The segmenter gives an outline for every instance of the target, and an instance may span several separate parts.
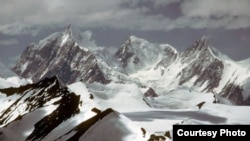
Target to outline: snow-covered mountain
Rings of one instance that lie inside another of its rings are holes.
[[[53,34],[42,40],[37,44],[33,44],[29,45],[22,55],[17,64],[13,69],[18,74],[26,78],[30,78],[35,82],[47,77],[57,76],[59,80],[66,84],[70,84],[79,81],[90,83],[96,82],[107,83],[111,81],[127,83],[128,82],[134,82],[141,86],[151,87],[158,95],[180,88],[184,88],[195,91],[204,92],[211,92],[219,97],[223,97],[229,99],[231,104],[244,105],[250,105],[250,99],[248,91],[242,89],[249,86],[250,71],[247,63],[235,62],[223,54],[213,47],[209,45],[206,37],[198,40],[183,52],[179,52],[174,48],[167,44],[163,44],[151,43],[147,40],[132,36],[122,44],[115,54],[110,54],[105,47],[100,47],[96,45],[89,31],[82,33],[77,29],[70,25],[65,31]]]
[[[244,90],[243,87],[248,87],[250,74],[248,63],[239,63],[232,60],[230,58],[223,54],[213,47],[209,45],[207,39],[205,38],[198,40],[183,52],[179,53],[172,47],[168,45],[159,45],[150,43],[147,41],[134,37],[130,37],[130,39],[124,43],[115,55],[125,69],[122,71],[126,73],[125,79],[147,86],[152,87],[160,96],[168,91],[180,88],[185,88],[194,91],[207,92],[211,92],[215,94],[219,97],[225,97],[231,101],[231,104],[242,105],[249,105],[250,99],[248,90]],[[165,46],[164,51],[159,47]],[[150,58],[148,61],[146,57]],[[141,62],[137,60],[142,60]]]
[[[90,32],[81,33],[70,25],[65,31],[53,34],[46,38],[42,40],[37,44],[33,44],[29,45],[23,53],[17,64],[13,69],[16,73],[26,78],[31,78],[35,83],[44,78],[49,77],[57,76],[62,82],[67,84],[81,80],[82,81],[91,83],[95,81],[103,83],[106,83],[107,81],[99,67],[98,62],[92,51],[100,49],[95,45],[95,43],[92,39]]]
[[[23,53],[13,70],[18,74],[26,79],[19,77],[0,78],[0,140],[7,141],[31,141],[35,140],[48,141],[63,141],[102,140],[106,141],[119,140],[125,141],[138,140],[143,141],[156,139],[171,140],[172,124],[250,124],[249,110],[250,100],[250,72],[249,59],[238,62],[234,61],[210,45],[207,39],[203,38],[195,42],[184,51],[180,52],[170,45],[153,43],[135,36],[130,36],[113,55],[104,47],[96,46],[90,31],[82,33],[70,24],[64,31],[55,33],[47,37],[36,44],[30,44]]]
[[[60,140],[99,140],[97,139],[108,140],[112,139],[119,140],[146,140],[145,136],[141,130],[141,127],[138,126],[121,114],[109,108],[105,109],[105,106],[101,106],[100,100],[96,99],[97,95],[89,93],[88,90],[84,84],[79,82],[66,87],[62,86],[56,77],[51,78],[47,78],[38,82],[39,83],[25,85],[18,88],[10,88],[0,89],[0,100],[1,104],[0,113],[0,140],[7,141],[41,140],[45,141]],[[109,100],[114,99],[110,97]],[[125,105],[121,106],[125,108]]]
[[[146,141],[153,138],[160,138],[166,140],[171,140],[172,124],[250,124],[250,119],[249,110],[249,106],[234,106],[218,104],[213,104],[213,95],[206,93],[191,92],[187,90],[181,90],[173,91],[165,96],[149,97],[145,99],[146,94],[150,89],[141,87],[134,83],[129,84],[117,83],[112,82],[108,84],[94,83],[87,85],[81,82],[77,82],[66,86],[60,84],[59,80],[55,77],[42,80],[37,83],[25,85],[18,88],[10,88],[0,89],[0,101],[1,105],[0,110],[0,140],[7,141],[33,141],[37,140],[46,141],[81,141],[86,140],[93,141],[98,140],[111,141],[115,140],[130,141]],[[162,109],[153,108],[158,106]],[[170,135],[165,134],[170,131]],[[160,107],[163,105],[167,107]]]
[[[174,48],[167,44],[159,44],[151,43],[143,39],[134,36],[130,36],[129,39],[124,42],[114,56],[122,65],[126,72],[130,74],[136,72],[140,70],[143,70],[150,69],[155,66],[157,69],[159,66],[168,67],[171,62],[174,62],[178,55],[178,52]]]

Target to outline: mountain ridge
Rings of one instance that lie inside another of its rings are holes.
[[[242,83],[237,82],[241,80],[233,81],[230,75],[234,74],[235,79],[241,78],[244,81],[243,75],[250,77],[248,68],[243,67],[237,68],[238,63],[230,59],[213,47],[208,44],[208,39],[204,38],[196,41],[183,52],[178,52],[173,46],[166,44],[151,43],[144,39],[134,36],[130,36],[113,55],[108,52],[105,52],[106,48],[96,46],[89,32],[82,34],[79,29],[74,28],[71,24],[65,30],[56,34],[50,38],[45,38],[42,43],[30,46],[24,52],[16,66],[12,69],[17,73],[24,77],[33,79],[36,82],[43,78],[57,76],[63,83],[68,84],[80,81],[87,83],[99,82],[100,83],[109,83],[110,81],[126,83],[129,82],[134,82],[140,85],[150,87],[156,91],[156,93],[160,95],[168,91],[182,87],[196,91],[211,92],[225,97],[232,84],[236,87],[243,87]],[[233,97],[231,100],[239,104],[244,102]],[[36,50],[35,45],[45,49],[40,50]],[[231,72],[238,72],[231,74]],[[238,95],[243,95],[239,93]]]

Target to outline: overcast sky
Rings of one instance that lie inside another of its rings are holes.
[[[196,40],[204,36],[210,37],[210,44],[230,57],[236,60],[246,59],[250,57],[250,0],[156,0],[35,0],[0,0],[0,61],[7,63],[12,58],[20,55],[29,43],[36,42],[54,32],[64,30],[68,24],[72,24],[78,26],[82,31],[90,29],[93,33],[93,37],[96,41],[98,45],[105,46],[119,47],[122,42],[127,39],[131,34],[148,40],[152,42],[161,43],[166,43],[170,44],[181,51],[186,48]]]

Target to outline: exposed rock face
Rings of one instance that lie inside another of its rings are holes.
[[[101,122],[103,119],[104,118],[110,115],[115,114],[116,117],[117,116],[116,118],[119,118],[116,114],[118,114],[117,112],[112,109],[106,109],[105,111],[101,112],[101,111],[95,116],[89,119],[88,120],[81,123],[76,127],[67,133],[65,134],[68,134],[76,132],[72,137],[67,140],[72,141],[74,141],[79,140],[81,136],[85,134],[88,130],[94,130],[90,128],[99,122]],[[101,138],[100,136],[99,138]]]
[[[131,39],[130,39],[126,41],[119,50],[115,53],[115,58],[116,56],[121,63],[124,69],[128,64],[129,58],[131,58],[134,54],[133,49],[129,46],[131,46]],[[139,59],[135,59],[138,61],[133,60],[135,61],[133,61],[136,65],[139,61]]]
[[[169,45],[165,44],[159,44],[151,43],[143,39],[133,36],[132,35],[129,39],[124,42],[115,54],[114,57],[121,63],[123,67],[128,73],[135,72],[139,70],[155,67],[156,69],[160,66],[162,66],[166,67],[172,63],[177,57],[178,53],[174,48]]]
[[[163,66],[165,68],[166,68],[170,65],[175,61],[177,60],[179,53],[177,51],[170,47],[167,47],[163,50],[164,56],[160,62],[156,65],[155,69],[160,68],[158,67]]]
[[[43,79],[37,83],[25,85],[18,88],[10,88],[0,89],[0,94],[7,96],[3,98],[11,97],[8,102],[3,103],[4,108],[0,108],[0,140],[17,141],[15,140],[24,141],[34,141],[39,140],[43,141],[56,140],[70,140],[74,141],[79,140],[101,140],[99,139],[108,140],[121,140],[125,137],[133,133],[128,130],[131,130],[132,122],[124,116],[110,108],[103,111],[96,108],[91,109],[89,103],[84,103],[83,100],[94,102],[88,98],[90,97],[81,97],[84,95],[77,95],[69,90],[69,88],[62,86],[57,77]],[[84,107],[89,107],[85,109],[81,109]],[[137,131],[141,130],[138,127]],[[137,135],[135,131],[133,134]],[[9,105],[4,105],[9,103]],[[110,136],[111,134],[115,136]]]
[[[49,106],[48,103],[50,103],[58,106],[55,111],[51,114],[51,118],[47,117],[43,117],[46,122],[40,122],[43,124],[48,124],[47,120],[53,122],[57,117],[57,122],[55,122],[50,126],[45,126],[49,128],[46,128],[40,129],[41,126],[38,126],[40,123],[37,123],[33,132],[40,132],[43,137],[48,132],[54,128],[64,120],[79,112],[78,105],[80,100],[79,96],[69,92],[66,88],[60,86],[60,84],[56,77],[52,78],[47,78],[35,84],[30,84],[16,88],[10,88],[0,89],[0,93],[5,94],[7,97],[16,95],[16,99],[11,99],[15,101],[8,107],[8,108],[1,112],[0,120],[0,124],[2,127],[7,125],[12,122],[22,119],[24,115],[31,112],[44,107]]]
[[[158,97],[158,96],[155,91],[151,88],[149,88],[144,94],[145,97]]]
[[[203,39],[204,40],[199,40],[184,52],[181,56],[181,63],[186,66],[180,73],[181,78],[179,84],[182,85],[189,82],[189,81],[195,77],[196,77],[196,79],[194,83],[194,86],[198,86],[199,87],[206,83],[206,85],[203,91],[211,91],[218,86],[221,79],[224,67],[224,65],[222,61],[215,57],[212,53],[212,52],[207,43],[207,40]]]
[[[243,93],[244,89],[242,88],[243,87],[232,83],[227,85],[223,88],[223,91],[219,94],[224,97],[225,97],[235,104],[236,105],[250,105],[250,97],[248,97],[244,98]],[[249,93],[248,94],[249,96]]]
[[[80,80],[88,83],[97,82],[106,83],[107,81],[98,65],[98,61],[94,55],[91,51],[91,48],[97,48],[92,39],[87,33],[83,34],[79,33],[75,33],[76,31],[70,25],[64,32],[58,33],[53,34],[47,38],[37,44],[33,44],[29,45],[23,53],[20,59],[17,64],[13,69],[16,73],[22,76],[27,78],[31,78],[34,82],[38,82],[40,80],[44,78],[56,76],[64,83],[68,84]]]

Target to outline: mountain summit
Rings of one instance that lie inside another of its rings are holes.
[[[16,65],[12,70],[23,77],[29,78],[36,82],[44,78],[56,76],[64,83],[68,84],[74,82],[81,80],[81,81],[91,83],[95,81],[103,83],[107,81],[99,67],[97,59],[91,51],[98,48],[92,38],[90,32],[81,33],[80,31],[70,25],[65,31],[53,34],[42,40],[37,44],[33,44],[29,45],[23,53]]]
[[[90,31],[86,31],[83,33],[79,31],[81,30],[76,27],[70,24],[65,30],[63,34],[64,34],[62,38],[63,39],[61,43],[62,43],[61,46],[67,42],[69,41],[67,40],[74,40],[72,41],[79,45],[82,49],[85,48],[92,50],[96,48],[97,48],[97,47],[94,40],[93,40],[92,36],[92,32]]]
[[[154,66],[158,63],[164,58],[169,58],[169,60],[167,61],[173,62],[173,61],[176,57],[177,53],[176,49],[167,44],[161,44],[151,43],[144,39],[139,38],[135,36],[130,36],[130,38],[123,43],[119,49],[115,54],[115,56],[122,65],[126,72],[131,73],[132,73],[139,70],[152,68]]]

